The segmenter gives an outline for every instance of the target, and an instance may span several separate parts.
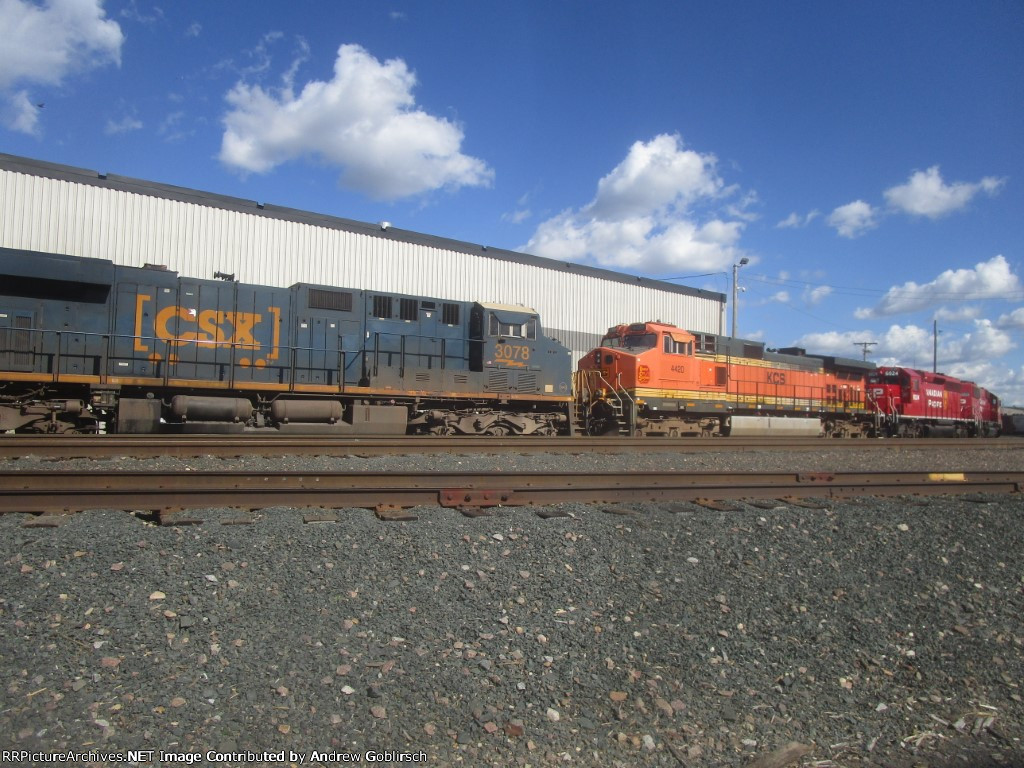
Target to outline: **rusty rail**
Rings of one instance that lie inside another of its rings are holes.
[[[1024,439],[898,439],[849,440],[817,438],[671,438],[579,437],[575,438],[527,437],[495,438],[463,436],[436,437],[414,436],[391,438],[238,434],[234,435],[6,435],[0,436],[0,460],[32,456],[49,459],[170,456],[184,458],[203,456],[355,455],[364,456],[396,455],[435,452],[468,454],[511,451],[523,453],[570,453],[583,450],[589,453],[676,452],[785,450],[790,451],[819,451],[825,449],[847,449],[924,448],[945,451],[969,449],[1024,450]]]
[[[1024,472],[955,472],[811,473],[763,472],[697,473],[674,472],[586,473],[406,473],[384,472],[351,473],[147,472],[13,472],[0,472],[0,513],[61,513],[100,509],[150,510],[230,507],[255,509],[281,506],[330,508],[379,507],[403,508],[424,505],[458,507],[546,505],[562,502],[593,503],[727,499],[832,498],[866,496],[981,493],[1016,493],[1024,489]]]

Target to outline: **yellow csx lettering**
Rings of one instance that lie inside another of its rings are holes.
[[[179,346],[189,343],[195,343],[200,346],[214,346],[228,344],[236,344],[243,347],[255,350],[260,348],[260,344],[253,336],[254,327],[260,323],[262,315],[257,313],[237,312],[227,312],[209,309],[198,312],[179,306],[168,306],[158,312],[154,320],[154,332],[157,337]],[[179,321],[177,335],[173,329],[173,322],[176,317]]]

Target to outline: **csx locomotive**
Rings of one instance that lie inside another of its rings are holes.
[[[182,277],[161,267],[118,267],[110,261],[0,248],[0,432],[218,432],[269,431],[338,434],[456,434],[499,435],[612,434],[664,436],[806,435],[842,437],[954,435],[995,437],[1000,431],[1000,399],[973,383],[910,369],[882,367],[858,360],[810,354],[799,348],[769,350],[763,343],[686,330],[661,322],[628,323],[610,328],[598,348],[584,355],[574,376],[569,349],[544,335],[538,314],[525,306],[455,301],[307,284],[282,288]]]
[[[117,266],[108,261],[0,248],[0,431],[149,433],[161,431],[232,432],[266,429],[337,434],[554,434],[566,431],[572,362],[567,348],[544,336],[537,313],[527,307],[453,301],[305,284],[276,288],[230,281],[190,279],[164,269]]]

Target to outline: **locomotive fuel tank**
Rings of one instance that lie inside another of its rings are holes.
[[[409,419],[408,410],[405,406],[353,404],[347,407],[335,400],[277,400],[272,403],[269,411],[273,426],[283,433],[300,434],[332,434],[401,435],[406,433]]]
[[[174,417],[182,421],[244,423],[252,419],[253,409],[252,403],[248,399],[240,398],[182,395],[175,395],[171,401],[170,413]]]
[[[341,420],[343,413],[342,404],[336,400],[275,400],[271,405],[270,412],[272,420],[279,423],[300,422],[298,423],[335,423]]]
[[[732,415],[729,420],[729,436],[739,437],[817,437],[822,435],[822,421],[818,418],[806,418]]]

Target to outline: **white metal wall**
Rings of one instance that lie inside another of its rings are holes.
[[[141,182],[131,191],[0,168],[0,246],[106,259],[122,265],[160,264],[189,277],[212,278],[214,271],[234,274],[239,281],[285,287],[301,282],[420,295],[448,299],[520,304],[536,308],[546,329],[569,346],[576,357],[590,349],[609,325],[658,319],[697,331],[720,332],[723,306],[721,294],[694,296],[614,279],[574,272],[574,266],[551,260],[549,267],[490,257],[482,246],[478,254],[402,240],[395,230],[358,232],[303,221],[301,213],[291,220],[150,194]]]

